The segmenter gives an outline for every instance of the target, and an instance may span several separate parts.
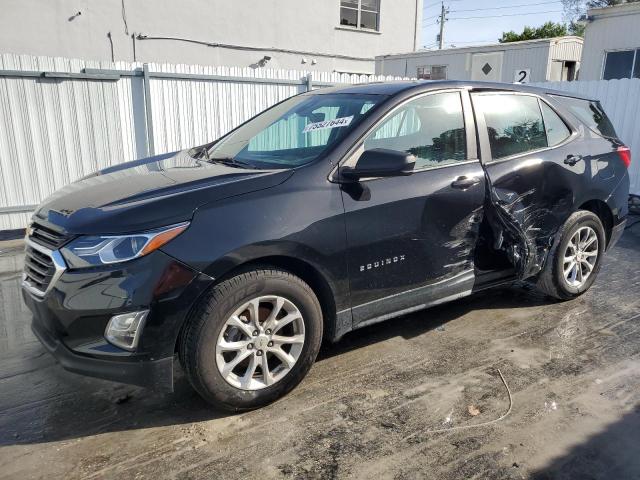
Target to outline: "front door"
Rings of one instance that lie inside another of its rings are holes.
[[[476,153],[474,128],[470,113],[464,115],[463,103],[469,106],[468,93],[454,90],[420,95],[399,105],[382,119],[365,138],[359,150],[346,164],[355,162],[359,153],[368,149],[383,148],[412,153],[417,159],[413,175],[371,179],[341,186],[345,208],[350,282],[354,325],[370,322],[469,293],[474,283],[473,254],[485,196],[484,174]]]

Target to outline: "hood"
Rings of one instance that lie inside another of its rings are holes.
[[[293,170],[268,170],[250,169],[199,160],[189,156],[186,150],[125,163],[99,171],[64,187],[43,201],[34,214],[34,220],[53,227],[61,228],[71,234],[117,234],[145,230],[189,220],[199,206],[229,197],[267,188],[280,184],[293,175]]]

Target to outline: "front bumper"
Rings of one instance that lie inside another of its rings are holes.
[[[25,284],[22,290],[23,299],[33,315],[32,330],[48,351],[69,371],[99,378],[142,386],[164,391],[171,391],[173,387],[173,360],[177,337],[191,307],[213,280],[158,250],[144,257],[117,265],[95,269],[64,271],[44,296],[34,295]],[[133,352],[121,349],[107,342],[104,337],[105,328],[113,315],[150,309],[137,349]]]
[[[160,359],[135,362],[118,361],[113,359],[108,360],[88,357],[74,352],[65,346],[62,342],[55,338],[41,326],[34,322],[32,326],[32,331],[45,348],[53,355],[63,368],[71,372],[93,377],[150,388],[162,392],[173,392],[173,356]]]

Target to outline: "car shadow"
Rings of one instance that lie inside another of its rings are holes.
[[[536,480],[579,479],[607,480],[612,479],[640,479],[640,456],[638,456],[638,445],[640,438],[640,405],[637,405],[634,411],[628,413],[602,431],[590,437],[585,441],[576,445],[566,453],[559,456],[553,460],[546,466],[531,473],[529,478]]]
[[[106,433],[187,424],[227,417],[235,414],[210,406],[193,390],[176,360],[174,392],[167,394],[156,393],[140,388],[75,375],[63,370],[34,342],[33,364],[23,366],[20,382],[31,387],[15,391],[13,399],[9,398],[10,408],[0,405],[0,445],[33,444],[68,440]],[[487,309],[510,309],[550,304],[554,301],[520,285],[477,293],[470,297],[353,331],[336,343],[323,345],[317,360],[321,362],[357,349],[398,336],[409,339],[446,326],[448,322],[461,316],[472,310]]]
[[[497,288],[479,292],[464,298],[354,330],[345,335],[338,343],[325,343],[318,356],[318,361],[375,343],[399,336],[405,339],[409,339],[422,335],[431,330],[444,328],[447,323],[472,311],[488,309],[494,310],[535,307],[536,306],[557,304],[559,302],[537,291],[532,285],[522,282],[517,282],[510,286]]]

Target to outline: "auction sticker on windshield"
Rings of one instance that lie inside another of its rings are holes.
[[[331,120],[329,120],[307,124],[303,130],[303,133],[324,129],[328,129],[340,127],[345,127],[349,125],[353,119],[353,115],[348,117],[342,117]]]

